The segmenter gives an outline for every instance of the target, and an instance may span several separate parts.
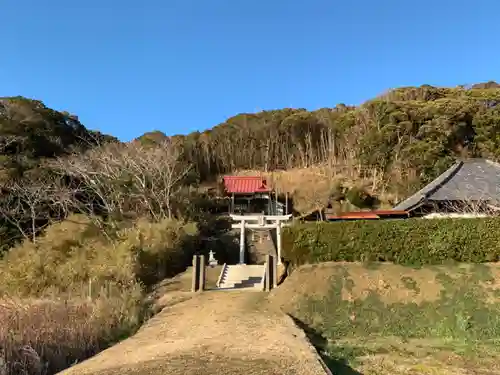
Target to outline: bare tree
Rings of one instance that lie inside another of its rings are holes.
[[[0,205],[0,216],[18,230],[20,236],[35,243],[36,237],[44,228],[55,220],[62,219],[66,217],[69,211],[71,199],[70,191],[65,187],[56,179],[52,179],[46,176],[31,179],[11,180],[3,187],[3,199]]]
[[[331,181],[323,179],[318,179],[317,183],[313,185],[307,190],[299,190],[293,193],[294,201],[294,208],[304,213],[304,217],[313,212],[318,212],[320,220],[324,220],[324,215],[323,217],[324,210],[328,204],[332,191]]]
[[[84,190],[98,201],[98,209],[110,215],[117,215],[122,217],[132,213],[139,214],[147,214],[157,220],[163,217],[173,217],[172,198],[191,169],[191,164],[186,164],[182,159],[182,147],[168,138],[158,146],[152,147],[145,147],[138,143],[116,144],[106,144],[98,148],[93,149],[82,155],[74,155],[69,158],[61,158],[57,160],[56,166],[60,173],[67,175],[82,183]]]
[[[25,228],[23,221],[25,218],[25,210],[23,205],[21,201],[19,201],[18,197],[14,196],[8,188],[4,188],[2,192],[3,197],[2,201],[0,205],[0,216],[4,221],[15,227],[18,233],[19,234],[8,240],[17,239],[20,237],[30,241],[33,238]]]

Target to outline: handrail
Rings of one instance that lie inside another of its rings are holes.
[[[224,262],[221,273],[220,274],[216,283],[216,287],[218,288],[220,287],[220,283],[223,275],[224,275],[226,267],[227,267],[227,264],[225,263]]]

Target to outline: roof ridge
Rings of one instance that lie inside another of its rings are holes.
[[[464,164],[464,162],[458,159],[455,163],[433,180],[415,193],[397,204],[392,210],[409,210],[413,207],[417,205],[424,199],[439,189],[457,173],[461,169]]]

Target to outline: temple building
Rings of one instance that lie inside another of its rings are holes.
[[[253,214],[276,215],[283,215],[287,213],[288,209],[287,204],[278,201],[277,193],[270,188],[263,177],[257,176],[223,176],[224,195],[230,199],[229,208],[229,213],[241,215]]]
[[[405,211],[414,217],[478,217],[495,215],[500,213],[500,164],[486,159],[466,159],[457,162],[433,181],[411,196],[396,205],[392,210],[399,211]]]

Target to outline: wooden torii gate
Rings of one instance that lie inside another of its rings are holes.
[[[240,229],[240,245],[239,264],[245,264],[245,229],[276,229],[277,249],[277,264],[281,264],[281,228],[287,225],[286,223],[291,219],[292,215],[230,215],[232,219],[238,223],[232,225],[232,229]]]

